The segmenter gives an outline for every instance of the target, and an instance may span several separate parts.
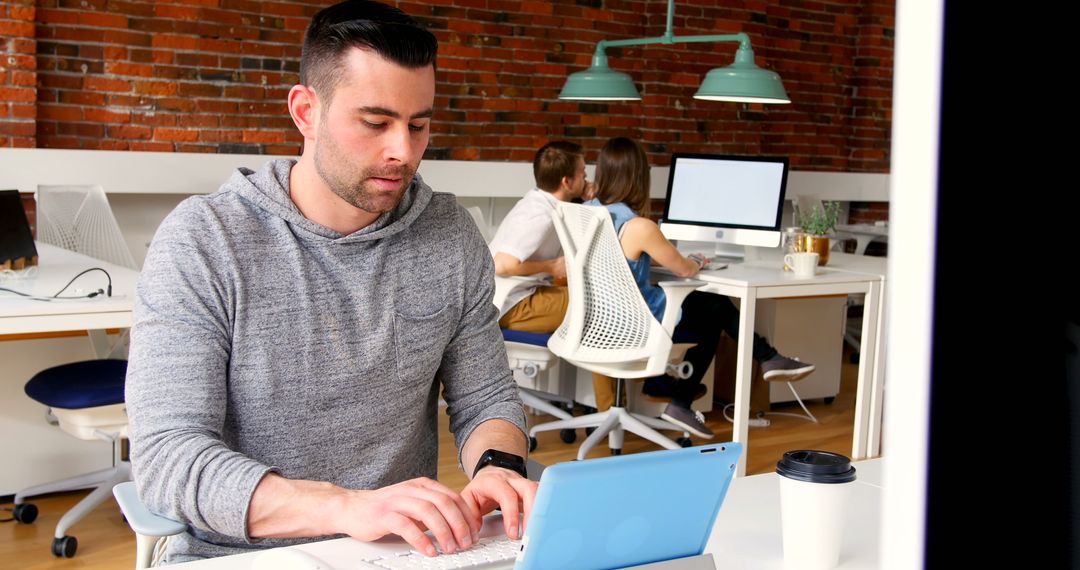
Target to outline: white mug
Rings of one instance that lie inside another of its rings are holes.
[[[788,254],[784,256],[784,263],[793,269],[795,277],[800,278],[807,278],[815,276],[820,254],[813,252],[798,252]]]

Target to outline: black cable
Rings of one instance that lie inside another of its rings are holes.
[[[12,513],[10,517],[6,518],[0,519],[0,523],[11,522],[16,520],[14,516],[14,509],[9,507],[0,507],[0,511],[4,511]]]
[[[106,275],[108,282],[107,296],[112,297],[112,287],[111,276],[105,269],[98,267],[94,267],[84,270],[76,275],[63,287],[55,294],[51,298],[60,298],[60,294],[73,284],[79,277],[92,271],[101,271]],[[86,296],[89,297],[93,297],[101,293],[92,293]],[[65,297],[68,298],[82,298],[80,297]]]
[[[63,287],[56,293],[50,297],[41,297],[5,287],[0,287],[0,291],[12,293],[29,299],[48,302],[54,300],[72,300],[96,297],[105,293],[108,297],[112,297],[112,287],[111,276],[104,268],[96,267],[84,270],[76,275]],[[106,276],[108,281],[107,290],[99,289],[86,295],[68,296],[59,296],[66,290],[80,277],[92,271],[102,271]]]

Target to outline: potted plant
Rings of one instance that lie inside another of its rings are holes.
[[[799,213],[799,225],[804,233],[802,251],[819,253],[819,265],[826,265],[828,260],[830,247],[830,236],[838,223],[841,211],[841,203],[834,201],[827,201],[822,203],[820,207],[816,206],[809,211],[803,211]]]

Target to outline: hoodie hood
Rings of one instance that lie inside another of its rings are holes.
[[[421,214],[431,201],[433,191],[423,181],[419,173],[415,174],[412,181],[394,210],[384,213],[371,224],[351,234],[345,235],[305,218],[290,199],[289,181],[291,169],[296,163],[296,159],[274,159],[266,162],[257,170],[239,167],[222,187],[222,191],[231,191],[258,208],[289,223],[300,236],[317,241],[331,241],[335,243],[346,243],[378,240],[397,234],[410,226]]]

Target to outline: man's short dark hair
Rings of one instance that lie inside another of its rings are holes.
[[[573,178],[576,173],[579,159],[584,160],[583,150],[580,145],[569,141],[552,141],[541,147],[536,153],[533,164],[534,176],[537,187],[548,192],[553,192],[558,189],[564,177]]]
[[[437,41],[434,35],[409,15],[394,7],[370,0],[347,0],[326,8],[315,14],[306,32],[300,64],[300,83],[313,89],[328,102],[341,79],[341,58],[351,48],[369,49],[384,58],[401,66],[414,69],[434,65],[437,49]]]

